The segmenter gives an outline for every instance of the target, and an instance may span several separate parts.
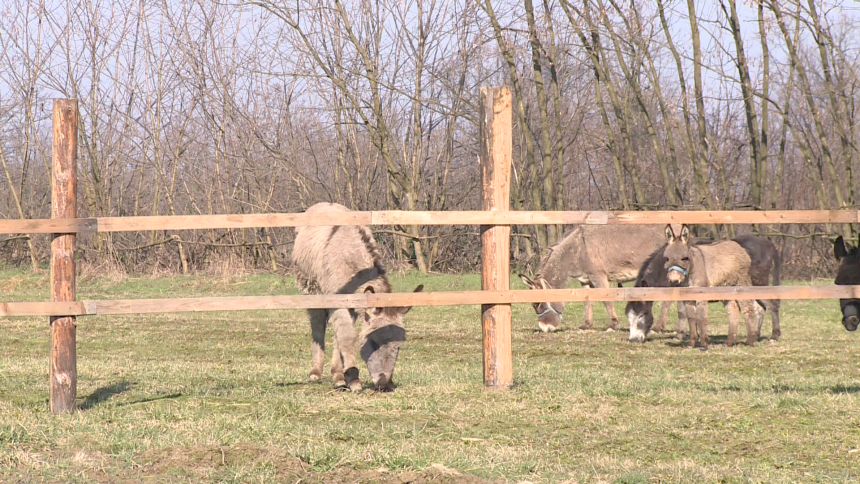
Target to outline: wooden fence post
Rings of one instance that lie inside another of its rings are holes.
[[[512,157],[512,97],[509,89],[505,87],[481,87],[480,125],[481,137],[480,157],[483,184],[482,211],[508,211],[510,207],[510,188]],[[494,388],[508,388],[513,382],[512,367],[511,304],[484,304],[482,309],[484,385]],[[510,226],[492,226],[482,225],[481,230],[482,251],[482,290],[510,290]]]
[[[76,218],[76,181],[78,109],[76,100],[64,99],[55,99],[53,106],[53,133],[52,156],[53,172],[52,219]],[[51,411],[56,414],[74,410],[77,386],[76,349],[76,318],[72,316],[50,317],[51,335],[50,381],[50,401]],[[75,247],[76,235],[72,234],[52,234],[51,249],[51,302],[76,301]]]

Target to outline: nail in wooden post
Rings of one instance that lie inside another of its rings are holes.
[[[78,110],[76,100],[55,99],[53,106],[53,133],[52,156],[53,169],[52,218],[76,218],[76,171]],[[75,406],[77,383],[76,354],[76,318],[72,316],[50,317],[51,333],[50,383],[50,401],[51,411],[56,414],[74,410]],[[73,234],[53,234],[51,244],[51,302],[76,301],[75,246],[77,236]]]
[[[481,146],[480,157],[483,185],[482,210],[487,211],[508,211],[510,207],[510,189],[512,154],[512,97],[509,89],[505,87],[481,87],[480,125],[481,135]],[[494,388],[508,388],[512,383],[511,304],[482,305],[484,385]],[[482,290],[510,290],[510,226],[481,226],[482,248]]]

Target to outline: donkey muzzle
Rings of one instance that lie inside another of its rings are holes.
[[[860,300],[854,299],[847,300],[840,300],[840,302],[843,318],[842,322],[845,329],[852,332],[857,330],[858,326],[860,326]]]

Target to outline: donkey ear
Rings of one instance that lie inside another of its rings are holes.
[[[845,246],[844,240],[842,236],[838,236],[834,243],[834,255],[837,260],[840,260],[847,255],[847,250]]]
[[[690,236],[690,232],[689,228],[686,224],[682,226],[680,235],[680,239],[683,244],[686,245],[688,244]]]
[[[375,291],[372,286],[367,286],[364,292],[367,294],[368,293],[375,293]]]
[[[538,279],[538,283],[539,283],[541,289],[553,289],[551,285],[543,278],[542,277]]]
[[[671,226],[671,224],[667,224],[665,229],[665,233],[667,241],[670,244],[674,243],[675,239],[675,235],[673,230]]]
[[[518,275],[524,284],[530,289],[534,289],[538,286],[537,285],[532,279],[527,276],[523,274],[518,274]]]
[[[412,308],[410,305],[409,307],[405,307],[399,308],[400,315],[404,315],[409,312]],[[422,291],[424,287],[423,284],[419,284],[413,291],[413,293],[417,293]]]

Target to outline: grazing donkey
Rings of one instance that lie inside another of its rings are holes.
[[[357,346],[367,366],[376,391],[389,391],[393,389],[392,379],[400,344],[406,339],[402,318],[411,308],[371,308],[364,311],[343,308],[321,309],[309,309],[312,337],[312,368],[309,380],[318,381],[321,377],[325,354],[325,328],[330,320],[334,329],[334,342],[331,370],[334,386],[339,389],[348,388],[353,391],[362,390],[355,359]],[[364,292],[391,292],[391,286],[386,276],[376,244],[369,229],[363,226],[298,226],[292,256],[298,284],[304,294],[350,294]],[[313,214],[349,211],[345,206],[332,203],[319,203],[309,208],[306,213]],[[364,312],[364,324],[360,335],[356,336],[355,319]],[[414,292],[423,290],[421,284]]]
[[[663,286],[709,287],[751,285],[750,276],[751,259],[745,249],[735,241],[722,241],[709,244],[693,245],[690,240],[689,227],[683,225],[677,238],[672,227],[667,225],[665,233],[668,244],[662,250],[662,259],[657,253],[636,284],[645,287],[652,285]],[[747,345],[755,345],[758,335],[754,327],[754,311],[752,301],[739,300],[726,302],[729,319],[729,333],[726,345],[733,345],[737,336],[738,310],[744,314],[747,330]],[[703,350],[708,347],[707,325],[707,301],[685,302],[689,324],[689,347],[694,347],[697,339]],[[649,326],[648,320],[653,319],[650,302],[628,303],[627,312],[631,327],[631,340],[641,341],[644,337],[644,331],[639,335],[639,328]],[[637,332],[634,339],[634,328]]]
[[[585,225],[576,228],[565,235],[561,242],[549,248],[533,278],[519,274],[522,281],[531,289],[564,288],[570,278],[577,279],[582,285],[594,288],[609,288],[611,283],[620,283],[635,280],[643,263],[656,250],[666,243],[662,228],[654,226]],[[559,302],[544,302],[533,304],[538,316],[538,327],[545,332],[555,331],[561,322],[565,303]],[[593,324],[593,309],[591,301],[585,301],[585,322],[579,329],[590,329]],[[612,302],[604,301],[610,320],[608,330],[614,330],[619,322]],[[671,303],[665,303],[662,309],[659,321],[664,321]]]
[[[771,269],[773,273],[772,281],[774,286],[780,285],[781,258],[775,245],[766,238],[750,235],[743,235],[731,239],[745,249],[751,260],[750,279],[753,286],[766,286],[770,284]],[[651,310],[652,302],[629,302],[625,311],[630,322],[630,332],[629,341],[634,342],[643,342],[648,333],[652,329],[653,317]],[[665,244],[644,263],[635,283],[636,287],[669,287],[669,283],[664,265]],[[771,314],[772,326],[772,339],[779,339],[781,333],[779,319],[780,300],[758,300],[756,307],[756,334],[760,336],[765,311],[758,311],[759,305]],[[679,317],[678,337],[682,337],[688,330],[686,317]],[[711,244],[711,240],[697,240],[695,244]]]
[[[839,263],[835,280],[835,285],[856,285],[860,284],[860,252],[857,247],[852,247],[844,242],[843,236],[839,236],[834,242],[834,254]],[[856,331],[860,322],[860,300],[856,299],[840,299],[840,305],[843,318],[842,322],[847,331]]]

